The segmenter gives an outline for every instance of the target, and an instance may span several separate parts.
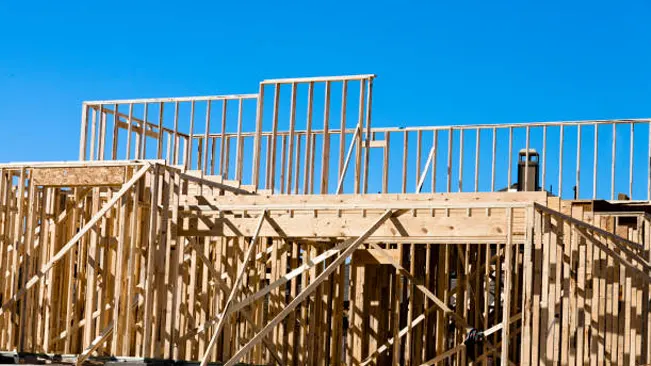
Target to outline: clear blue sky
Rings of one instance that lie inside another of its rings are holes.
[[[77,158],[81,100],[255,92],[257,83],[263,78],[369,73],[377,74],[373,105],[374,126],[481,123],[643,117],[651,117],[651,5],[646,1],[614,2],[456,2],[452,5],[435,5],[431,2],[328,2],[327,6],[309,2],[280,5],[275,2],[177,2],[115,1],[107,2],[69,1],[65,2],[0,0],[0,161],[72,160]]]

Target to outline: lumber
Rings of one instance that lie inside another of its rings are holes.
[[[484,240],[503,240],[507,229],[503,219],[493,216],[478,221],[475,217],[403,217],[395,217],[386,225],[374,233],[373,237],[394,238],[408,237],[417,238],[457,237],[464,238],[471,242],[480,242]],[[359,217],[335,217],[324,213],[317,217],[305,215],[296,215],[283,214],[271,216],[276,224],[277,228],[267,222],[261,229],[261,236],[268,237],[283,237],[278,231],[279,227],[283,233],[289,233],[294,237],[355,237],[359,235],[363,227],[367,226],[373,222],[375,216]],[[251,236],[257,229],[257,219],[245,217],[225,217],[210,219],[204,217],[190,218],[184,218],[181,226],[178,231],[178,235],[185,236],[219,236],[228,237]]]
[[[647,175],[650,152],[639,149],[651,135],[650,118],[460,125],[378,127],[373,109],[375,74],[269,79],[256,84],[258,93],[91,101],[82,104],[78,161],[0,163],[0,352],[71,355],[78,364],[110,358],[226,364],[331,365],[423,365],[648,364],[651,360],[651,336],[648,298],[651,290],[651,174]],[[485,337],[476,348],[464,342],[474,329]],[[537,191],[526,191],[534,178]],[[584,165],[594,169],[586,180]]]

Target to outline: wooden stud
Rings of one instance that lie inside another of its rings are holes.
[[[259,182],[259,167],[260,161],[262,140],[261,138],[263,123],[263,116],[264,108],[263,110],[264,92],[264,84],[260,83],[257,106],[256,117],[256,126],[254,143],[252,165],[252,180],[251,184],[257,189]]]
[[[448,155],[447,168],[447,193],[451,192],[452,172],[452,162],[453,140],[453,129],[450,128],[448,131],[448,152],[447,157]]]
[[[511,188],[512,182],[512,174],[513,162],[512,164],[513,156],[513,127],[509,127],[509,137],[508,162],[508,166],[507,183],[507,187]]]
[[[402,174],[402,184],[401,193],[406,193],[407,181],[408,158],[408,149],[409,135],[408,131],[403,133],[404,138],[403,143],[403,159],[402,163],[403,167]]]
[[[222,114],[221,127],[220,148],[219,172],[218,174],[223,176],[226,180],[228,178],[227,174],[227,168],[228,160],[226,159],[227,155],[226,148],[227,137],[226,132],[227,112],[228,100],[224,99],[222,102]]]
[[[389,169],[390,137],[390,133],[386,132],[385,135],[385,141],[386,145],[383,150],[384,154],[383,155],[383,172],[382,189],[382,193],[387,193],[389,188]]]
[[[191,102],[190,116],[189,137],[185,146],[185,151],[186,149],[185,155],[187,156],[187,160],[184,165],[185,169],[191,169],[192,165],[192,151],[194,131],[195,111],[195,101]]]
[[[292,187],[293,177],[292,177],[294,157],[295,126],[296,106],[296,101],[297,87],[296,83],[292,83],[291,96],[290,114],[289,127],[289,141],[287,167],[286,166],[287,176],[286,191],[283,193],[288,193],[288,194],[292,192]],[[296,149],[296,154],[297,172],[294,179],[298,182],[299,178],[298,173],[298,161],[300,157],[300,145],[298,145]]]
[[[481,129],[476,129],[475,134],[476,141],[475,150],[475,167],[474,176],[475,180],[474,191],[478,193],[479,187],[479,173],[480,155],[479,150],[480,152],[480,139],[481,141],[480,134]]]
[[[462,192],[463,190],[462,182],[463,180],[463,161],[464,139],[464,130],[460,130],[459,133],[460,137],[459,150],[459,161],[458,182],[458,192]]]
[[[501,364],[504,366],[508,366],[509,364],[508,356],[509,352],[510,330],[510,326],[509,322],[510,316],[510,311],[511,291],[508,291],[508,287],[512,280],[512,269],[513,263],[512,258],[513,254],[512,235],[513,213],[512,209],[507,209],[507,241],[505,247],[506,254],[505,255],[505,276],[504,280],[507,285],[504,295],[504,304],[502,308],[502,334],[501,357]]]
[[[492,142],[491,173],[491,191],[495,191],[495,178],[496,156],[496,142],[497,132],[496,128],[492,128]],[[544,178],[543,180],[543,185],[544,183]],[[507,182],[508,186],[509,182]]]
[[[82,106],[81,129],[80,135],[79,154],[79,160],[86,160],[87,153],[88,133],[88,122],[89,118],[88,114],[91,107],[84,103]]]
[[[178,165],[180,149],[180,141],[178,128],[179,108],[179,102],[175,102],[174,107],[175,105],[174,112],[174,122],[173,145],[172,154],[173,158],[172,163],[174,165]]]
[[[118,104],[114,104],[113,123],[113,137],[111,147],[111,160],[117,160],[118,142],[119,141],[118,136]]]
[[[372,101],[373,81],[372,77],[366,80],[368,88],[366,95],[366,114],[365,118],[366,128],[366,141],[367,145],[364,146],[365,150],[365,160],[364,164],[365,168],[364,179],[364,184],[363,193],[368,193],[369,168],[370,158],[370,148],[369,144],[371,139],[371,131]]]
[[[360,193],[361,173],[361,155],[363,147],[362,142],[362,138],[364,118],[364,100],[366,84],[362,79],[360,82],[359,110],[358,118],[358,122],[356,130],[356,137],[358,138],[353,137],[355,144],[356,148],[354,184],[354,193],[356,194]],[[351,142],[349,153],[352,149],[353,144]],[[343,177],[340,177],[340,181],[341,181]],[[345,168],[344,173],[345,175]]]
[[[611,200],[615,200],[615,181],[616,159],[616,139],[617,133],[616,124],[612,124],[612,141],[611,164],[610,184],[611,188]]]
[[[149,104],[144,102],[143,122],[141,122],[141,126],[138,146],[138,153],[136,159],[146,159],[146,141],[147,123],[144,122],[148,120],[148,110]]]
[[[321,184],[319,194],[328,194],[328,185],[330,150],[330,136],[329,127],[330,105],[330,99],[331,81],[326,81],[325,88],[324,115],[322,144],[323,144],[321,152],[322,156],[321,175]]]
[[[542,148],[542,162],[538,164],[542,165],[541,166],[541,177],[542,175],[541,182],[541,186],[543,190],[545,190],[546,178],[546,171],[547,161],[546,157],[547,145],[547,126],[543,126]]]
[[[396,268],[394,276],[394,291],[392,295],[392,308],[393,326],[392,324],[393,332],[393,349],[392,356],[394,365],[401,364],[401,344],[399,335],[400,323],[400,307],[402,291],[402,279],[399,270]],[[403,251],[402,244],[399,244],[398,250],[401,254],[400,260],[402,261],[402,255]]]
[[[596,199],[597,195],[597,175],[598,153],[598,131],[599,125],[595,124],[594,127],[594,139],[593,144],[594,148],[593,159],[593,195],[592,199]]]
[[[313,105],[314,83],[311,82],[308,87],[307,114],[306,128],[305,137],[305,147],[304,170],[305,168],[303,179],[303,193],[308,194],[312,185],[312,181],[310,179],[313,168],[314,167],[313,160],[311,160],[311,155],[313,146],[312,141],[312,117]]]

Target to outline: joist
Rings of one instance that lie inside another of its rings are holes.
[[[416,238],[456,237],[475,242],[498,240],[504,240],[506,231],[504,220],[498,217],[488,217],[481,219],[474,217],[403,217],[394,218],[388,223],[374,233],[372,237],[393,238],[409,237]],[[317,217],[296,214],[292,216],[288,214],[271,216],[283,233],[292,237],[356,237],[360,235],[361,231],[375,220],[375,216],[359,217],[340,217],[333,215],[322,214]],[[184,218],[181,226],[178,231],[178,236],[214,236],[231,237],[250,236],[256,231],[257,217],[228,217],[212,218],[199,217],[195,218]],[[266,222],[261,229],[261,236],[268,237],[280,237],[279,230]]]
[[[329,205],[374,205],[379,208],[384,204],[388,204],[408,206],[412,204],[419,204],[424,203],[432,206],[438,204],[443,205],[448,204],[469,207],[473,204],[489,203],[494,204],[515,203],[519,202],[527,204],[533,202],[538,202],[542,205],[547,203],[547,194],[543,192],[484,192],[480,193],[470,192],[450,193],[419,194],[390,194],[354,195],[350,194],[332,195],[307,195],[303,194],[287,195],[276,195],[241,197],[221,196],[205,197],[209,202],[225,209],[230,209],[236,205],[247,206],[253,205],[264,206],[270,210],[276,205],[282,205],[294,207],[307,206],[313,206],[317,203],[324,206]]]

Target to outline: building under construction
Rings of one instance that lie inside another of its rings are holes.
[[[264,80],[256,93],[198,97],[92,101],[83,103],[78,161],[0,164],[0,351],[5,355],[84,361],[136,360],[295,365],[394,365],[539,364],[586,365],[651,363],[649,296],[651,288],[651,119],[597,120],[484,125],[379,127],[372,124],[373,75]]]

